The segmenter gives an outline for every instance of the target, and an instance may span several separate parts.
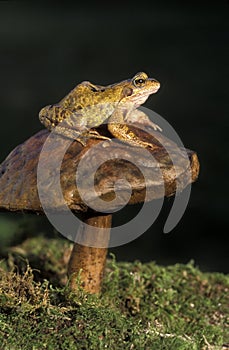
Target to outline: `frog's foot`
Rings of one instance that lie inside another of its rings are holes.
[[[112,140],[108,137],[104,136],[100,134],[95,130],[89,130],[87,133],[87,137],[89,138],[93,138],[105,140]]]
[[[76,141],[75,140],[82,144],[84,146],[86,146],[87,140],[88,138],[86,134],[85,136],[85,132],[79,131],[74,129],[63,127],[59,125],[58,125],[50,130],[51,131],[61,136],[63,136],[72,140],[72,141]]]
[[[158,125],[157,124],[152,122],[152,121],[149,120],[149,124],[143,124],[146,126],[152,127],[155,131],[159,131],[162,132],[162,128]]]
[[[150,127],[157,131],[157,130],[162,131],[162,128],[150,120],[149,118],[143,111],[139,110],[136,109],[136,110],[129,112],[125,118],[125,122],[132,124],[136,124],[137,127],[137,124],[142,125],[146,127]]]
[[[75,140],[79,142],[85,147],[88,140],[88,139],[93,138],[105,140],[111,140],[109,137],[103,136],[99,134],[96,130],[90,130],[80,131],[75,129],[69,128],[64,127],[59,124],[54,129],[53,127],[52,131],[59,135],[66,137],[72,140]]]

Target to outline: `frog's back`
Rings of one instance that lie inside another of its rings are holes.
[[[86,82],[82,82],[74,87],[58,104],[59,105],[63,108],[70,109],[68,110],[74,111],[79,110],[83,108],[85,104],[85,90],[87,90],[86,84],[88,83]]]

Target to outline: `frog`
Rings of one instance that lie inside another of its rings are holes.
[[[133,78],[124,80],[120,82],[105,86],[92,84],[90,81],[84,81],[75,86],[66,96],[57,103],[43,107],[39,113],[40,122],[49,130],[68,138],[76,140],[85,146],[88,139],[93,138],[104,140],[111,140],[111,138],[102,135],[95,129],[105,122],[107,123],[110,134],[115,138],[119,140],[133,145],[147,148],[152,146],[151,144],[143,141],[130,129],[129,124],[142,124],[150,127],[157,131],[163,131],[160,127],[148,118],[146,114],[138,109],[148,98],[152,94],[156,93],[160,87],[160,82],[153,78],[149,78],[145,72],[138,72]]]

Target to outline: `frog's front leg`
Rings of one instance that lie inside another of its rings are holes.
[[[136,109],[128,113],[127,114],[125,117],[125,122],[132,124],[137,124],[152,128],[156,131],[157,130],[162,131],[162,128],[150,120],[148,116],[142,111],[138,109]]]
[[[129,127],[124,116],[125,114],[125,110],[121,108],[117,108],[114,112],[109,119],[108,125],[108,129],[111,133],[114,136],[120,140],[136,146],[140,146],[145,148],[150,147],[150,148],[154,148],[154,146],[150,143],[142,141]]]

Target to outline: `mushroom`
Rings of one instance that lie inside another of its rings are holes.
[[[105,141],[90,139],[84,148],[78,141],[72,141],[63,158],[60,171],[60,180],[63,197],[66,205],[71,213],[80,218],[81,222],[76,235],[77,239],[71,235],[69,237],[74,241],[74,245],[69,262],[68,269],[70,287],[74,292],[78,287],[76,276],[80,275],[80,280],[85,291],[92,293],[100,293],[106,260],[108,246],[111,239],[110,233],[112,218],[112,211],[124,207],[128,198],[128,204],[143,203],[173,195],[179,186],[180,193],[189,184],[197,179],[199,171],[199,162],[195,152],[180,148],[162,134],[155,131],[149,134],[132,126],[142,139],[152,144],[150,151],[152,158],[147,158],[145,149],[125,144],[121,142]],[[46,207],[61,216],[63,209],[59,197],[52,188],[53,183],[56,179],[48,165],[50,159],[56,159],[60,154],[60,147],[53,144],[47,149],[43,148],[50,134],[47,130],[42,130],[15,148],[0,166],[0,210],[5,211],[44,214],[44,209],[39,196],[37,182],[37,172],[40,154],[42,150],[43,166],[47,165],[46,169],[49,176],[44,177],[42,185],[47,197]],[[82,162],[83,166],[80,175],[86,182],[82,181],[76,187],[76,170],[83,158],[88,157],[86,162]],[[94,174],[90,174],[90,167],[96,158],[101,164]],[[67,141],[64,137],[58,136],[58,146]],[[116,156],[106,161],[107,152]],[[95,208],[99,197],[99,210]],[[162,176],[158,178],[158,168]],[[140,170],[144,167],[144,176]],[[137,164],[131,163],[134,158]],[[173,163],[175,158],[176,170]],[[49,193],[53,194],[49,200]],[[160,167],[154,166],[156,162]],[[103,202],[105,207],[100,207]]]

